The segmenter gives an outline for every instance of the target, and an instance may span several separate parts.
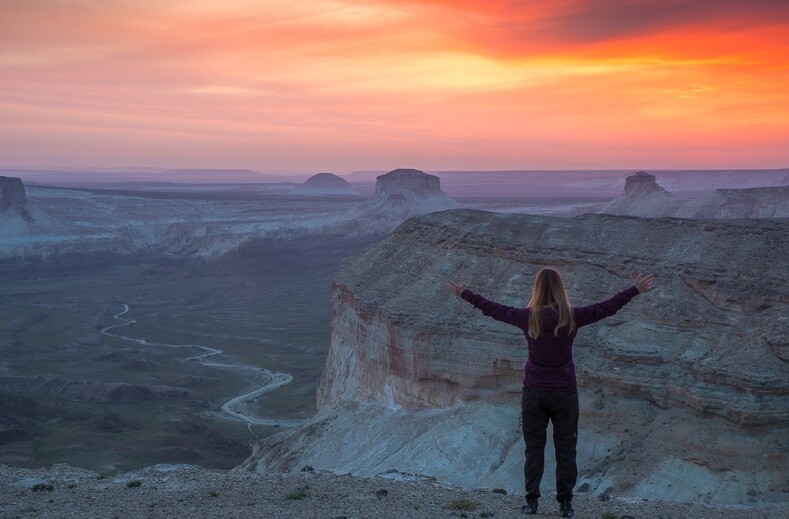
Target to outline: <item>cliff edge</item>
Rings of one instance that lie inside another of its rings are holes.
[[[782,221],[704,221],[588,215],[570,219],[461,210],[435,213],[407,221],[386,239],[345,263],[333,286],[332,344],[318,392],[319,413],[300,428],[260,441],[251,459],[238,470],[294,471],[304,465],[368,475],[393,469],[427,474],[461,486],[498,486],[522,493],[522,444],[518,423],[518,399],[526,351],[519,331],[483,316],[445,289],[445,279],[465,275],[470,288],[509,305],[526,304],[535,272],[544,265],[556,265],[564,274],[573,304],[593,304],[628,286],[636,272],[655,272],[659,288],[639,297],[615,316],[580,331],[574,353],[581,390],[580,489],[641,497],[659,492],[664,498],[722,503],[775,502],[789,497],[783,472],[789,447],[789,362],[783,258],[789,254],[789,223]],[[548,475],[543,488],[553,488]]]

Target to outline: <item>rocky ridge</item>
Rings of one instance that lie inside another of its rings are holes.
[[[780,467],[785,464],[789,426],[785,282],[781,259],[789,254],[786,221],[718,222],[683,220],[654,220],[592,215],[570,219],[451,210],[407,221],[390,237],[346,263],[335,283],[331,350],[318,392],[320,412],[300,429],[263,440],[243,469],[291,471],[301,464],[362,474],[385,468],[420,471],[463,486],[492,485],[517,491],[522,483],[522,443],[517,425],[517,404],[525,352],[518,331],[481,316],[466,303],[450,297],[443,280],[465,274],[472,289],[511,305],[525,304],[535,271],[545,265],[557,265],[565,274],[573,303],[590,304],[626,287],[637,271],[657,273],[660,288],[639,297],[616,316],[582,331],[576,342],[575,357],[582,394],[581,486],[596,491],[611,489],[636,497],[657,491],[669,499],[718,502],[779,501],[789,495]]]
[[[772,218],[789,217],[789,186],[780,186],[737,189],[720,189],[709,195],[691,199],[683,199],[664,189],[657,183],[655,175],[640,171],[627,177],[622,194],[608,203],[593,205],[574,209],[572,215],[591,213],[649,217],[676,217],[698,219],[708,218],[719,219],[760,218]]]
[[[763,187],[740,189],[719,189],[712,195],[690,201],[674,213],[674,216],[696,218],[785,218],[789,217],[789,186],[778,186],[774,187]]]

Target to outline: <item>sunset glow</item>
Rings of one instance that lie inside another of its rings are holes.
[[[400,0],[244,0],[159,2],[151,0],[9,0],[0,5],[0,166],[50,167],[131,166],[248,168],[275,173],[390,169],[407,166],[423,169],[786,168],[789,136],[789,2],[573,0],[542,1]]]

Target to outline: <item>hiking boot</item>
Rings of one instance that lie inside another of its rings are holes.
[[[571,501],[567,500],[560,503],[560,511],[561,517],[570,518],[574,517],[574,511],[571,504]]]
[[[538,506],[538,499],[527,499],[527,505],[522,506],[521,510],[528,515],[532,515],[537,514]]]

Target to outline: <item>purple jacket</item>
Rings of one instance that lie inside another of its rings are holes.
[[[593,305],[572,308],[576,327],[570,334],[560,330],[558,338],[554,334],[554,329],[558,321],[558,313],[550,309],[542,310],[542,331],[538,339],[532,339],[528,334],[529,309],[506,306],[489,300],[467,289],[462,292],[461,297],[482,311],[484,315],[520,328],[526,338],[528,349],[528,359],[525,367],[524,386],[540,390],[564,390],[576,387],[575,368],[572,355],[572,345],[578,328],[588,325],[613,315],[640,292],[634,285],[607,300]]]

